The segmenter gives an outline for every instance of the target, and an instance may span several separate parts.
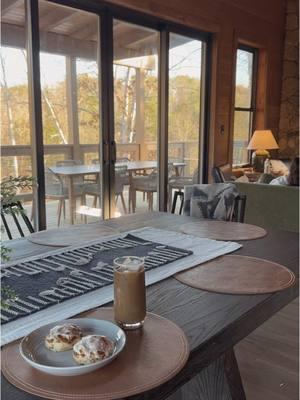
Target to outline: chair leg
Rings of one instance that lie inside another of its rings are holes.
[[[96,208],[97,206],[97,197],[95,194],[93,202],[93,207]]]
[[[174,196],[171,209],[171,213],[173,214],[175,213],[177,200],[178,195],[178,191],[177,190],[174,192]]]
[[[84,205],[85,207],[86,203],[86,196],[84,193],[81,197],[81,205]],[[83,214],[85,215],[81,215],[81,220],[82,218],[83,216],[84,223],[87,224],[87,215]]]
[[[58,227],[60,226],[61,218],[61,214],[64,200],[59,200],[58,209]]]
[[[62,200],[63,210],[63,215],[65,221],[66,218],[66,209],[65,200]]]
[[[173,191],[171,187],[169,185],[168,196],[168,210],[171,211],[172,209],[172,191]]]
[[[123,193],[120,194],[122,195],[120,195],[123,208],[125,214],[127,214],[127,210],[124,197]]]
[[[184,203],[184,194],[182,192],[178,192],[180,193],[181,200],[179,213],[181,216],[182,212]]]
[[[149,192],[148,194],[149,198],[148,196],[149,200],[149,204],[148,207],[149,211],[153,211],[153,192]]]
[[[132,189],[132,212],[135,213],[136,207],[136,190],[134,189]]]

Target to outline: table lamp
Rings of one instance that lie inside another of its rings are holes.
[[[271,130],[256,130],[253,134],[247,148],[249,150],[254,150],[252,157],[252,164],[254,171],[259,172],[264,172],[264,161],[271,156],[267,150],[274,149],[278,149],[279,147],[273,135]]]

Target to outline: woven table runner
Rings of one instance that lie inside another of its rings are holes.
[[[179,233],[150,228],[141,229],[100,239],[80,246],[74,246],[54,251],[20,261],[10,263],[1,268],[2,284],[9,286],[16,291],[17,298],[6,310],[2,310],[1,345],[8,343],[25,335],[37,328],[48,323],[67,318],[92,308],[113,301],[113,284],[112,263],[113,259],[122,255],[129,255],[146,256],[145,262],[146,272],[146,285],[150,285],[173,275],[179,272],[220,256],[237,250],[242,245],[232,242],[225,242],[203,239]]]

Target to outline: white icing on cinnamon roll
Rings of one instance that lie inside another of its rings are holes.
[[[82,332],[80,327],[74,324],[65,324],[63,325],[58,325],[51,329],[49,333],[45,339],[45,344],[48,349],[58,352],[72,349],[74,344],[82,338]]]
[[[107,358],[113,354],[115,347],[114,343],[110,339],[105,336],[97,335],[89,335],[84,337],[74,345],[73,350],[73,357],[76,362],[80,364],[90,364]]]

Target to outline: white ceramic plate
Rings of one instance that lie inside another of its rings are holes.
[[[78,319],[69,319],[49,324],[35,330],[25,337],[23,339],[20,344],[20,352],[25,361],[35,368],[39,370],[52,375],[67,376],[72,376],[85,374],[100,368],[110,363],[123,349],[125,345],[126,339],[125,332],[115,324],[111,322],[103,320],[84,318]],[[51,328],[65,323],[74,323],[81,327],[84,336],[89,335],[104,335],[111,339],[115,344],[115,349],[113,354],[107,359],[87,365],[78,365],[73,359],[72,354],[72,350],[61,352],[54,352],[46,348],[44,341]]]

